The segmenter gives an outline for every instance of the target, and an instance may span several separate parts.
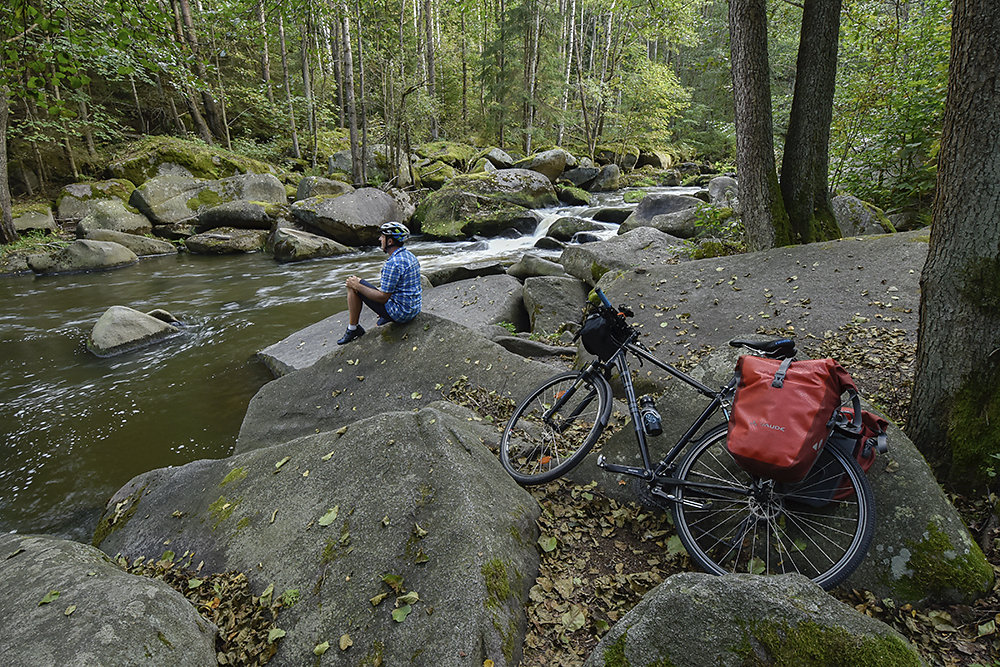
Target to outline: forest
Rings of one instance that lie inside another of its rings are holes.
[[[108,157],[142,135],[184,135],[299,172],[320,173],[329,154],[350,145],[386,144],[403,155],[419,143],[446,138],[526,154],[558,144],[579,155],[593,155],[600,145],[622,154],[633,147],[657,149],[680,161],[696,159],[731,170],[736,154],[727,1],[714,0],[345,0],[339,2],[244,0],[15,0],[3,6],[0,88],[9,183],[17,201],[28,200],[67,182],[99,177]],[[855,195],[887,210],[926,216],[932,198],[947,79],[951,8],[946,0],[850,0],[843,2],[829,149],[829,188]],[[767,3],[767,36],[775,145],[780,153],[791,107],[802,10],[798,3],[772,0]]]

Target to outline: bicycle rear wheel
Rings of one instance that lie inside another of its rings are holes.
[[[611,409],[610,390],[607,382],[602,376],[581,371],[561,374],[551,378],[536,389],[518,406],[504,429],[500,445],[500,461],[509,474],[520,484],[529,485],[548,482],[569,471],[581,461],[594,444],[607,424]]]
[[[753,477],[738,466],[726,448],[727,432],[723,426],[710,432],[695,444],[679,467],[677,477],[693,485],[676,487],[673,511],[679,537],[693,559],[705,571],[716,574],[736,573],[779,574],[797,572],[807,576],[825,589],[833,588],[853,572],[865,557],[873,537],[875,521],[874,500],[870,484],[857,462],[833,447],[825,449],[805,479],[795,484],[785,484]]]

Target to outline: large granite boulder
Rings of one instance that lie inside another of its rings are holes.
[[[331,195],[348,194],[356,190],[354,187],[344,182],[331,179],[313,176],[308,176],[301,179],[298,184],[294,200],[298,201],[321,195]]]
[[[490,162],[496,169],[504,169],[511,168],[514,162],[513,158],[503,150],[497,147],[491,147],[481,153],[478,157],[484,158]]]
[[[568,152],[560,148],[554,148],[530,156],[516,162],[513,166],[520,169],[529,169],[541,173],[554,183],[566,168],[569,162],[576,162]]]
[[[668,193],[661,194],[649,194],[642,199],[625,222],[632,228],[642,225],[650,225],[655,217],[659,215],[669,214],[688,209],[700,207],[703,203],[700,199],[686,195],[679,195]]]
[[[0,539],[0,621],[4,632],[0,640],[0,664],[30,667],[110,665],[121,666],[148,664],[200,667],[216,664],[216,627],[199,614],[189,601],[162,581],[126,573],[104,553],[91,546],[47,536],[5,534]]]
[[[138,261],[137,255],[126,247],[114,242],[85,240],[78,239],[65,247],[52,252],[30,255],[27,260],[29,266],[35,273],[45,275],[114,269],[129,265]]]
[[[152,230],[152,225],[149,219],[132,207],[117,199],[94,202],[90,213],[77,223],[76,232],[77,237],[86,237],[92,230],[104,230],[134,234],[149,234]]]
[[[592,286],[606,273],[624,271],[633,267],[665,262],[677,256],[681,240],[650,227],[641,227],[624,234],[604,241],[569,246],[563,250],[559,261],[567,272]]]
[[[608,164],[601,168],[599,173],[585,188],[590,191],[595,192],[604,192],[617,190],[620,188],[621,170],[617,164]]]
[[[445,266],[422,273],[434,287],[449,283],[478,277],[504,274],[507,270],[500,261],[487,261],[457,265]]]
[[[589,206],[592,200],[592,198],[586,190],[572,186],[559,186],[557,189],[557,196],[560,202],[572,206]]]
[[[699,573],[684,573],[673,576],[651,591],[604,636],[585,663],[585,667],[618,667],[622,665],[673,665],[680,667],[767,665],[832,665],[918,667],[924,664],[917,649],[890,626],[862,614],[830,596],[800,574],[771,577],[744,575],[717,577]]]
[[[236,154],[216,146],[210,146],[203,143],[170,136],[147,136],[129,146],[116,156],[108,166],[109,173],[117,178],[124,178],[137,185],[157,176],[174,175],[205,179],[219,179],[239,174],[256,173],[277,173],[272,165]]]
[[[567,170],[561,175],[560,179],[570,183],[576,187],[591,190],[590,186],[601,172],[600,168],[592,166],[579,166],[574,168]]]
[[[414,171],[418,182],[420,186],[434,190],[440,189],[458,173],[454,167],[447,163],[439,160],[425,160],[414,165]]]
[[[881,209],[852,195],[839,195],[832,198],[831,202],[838,227],[844,237],[874,234],[892,233],[896,231],[889,219]]]
[[[504,169],[487,173],[467,174],[454,178],[444,187],[428,195],[418,207],[416,216],[424,233],[443,238],[455,238],[479,232],[467,228],[470,218],[479,211],[518,211],[502,205],[507,204],[522,208],[539,208],[556,205],[558,201],[551,183],[547,178],[537,172],[521,169]]]
[[[738,184],[735,178],[728,176],[718,176],[709,181],[707,187],[709,198],[709,203],[718,206],[729,208],[733,208],[738,196]]]
[[[231,227],[242,229],[271,230],[281,221],[287,220],[290,216],[290,210],[287,204],[240,200],[223,203],[206,210],[199,214],[197,220],[197,228],[202,231],[220,227]]]
[[[570,277],[539,276],[527,278],[524,283],[524,305],[530,319],[532,333],[543,336],[557,334],[568,324],[578,324],[582,318],[583,309],[586,304],[589,288],[578,279]]]
[[[475,147],[457,142],[443,141],[436,141],[418,145],[414,149],[414,153],[420,158],[431,162],[438,161],[457,169],[463,171],[474,161],[479,153]]]
[[[673,166],[675,161],[673,156],[668,152],[657,149],[641,148],[639,154],[635,167],[638,169],[645,166],[649,166],[655,169],[668,169]]]
[[[398,410],[415,410],[441,397],[456,382],[467,382],[470,386],[485,387],[499,398],[522,398],[527,390],[553,374],[553,367],[526,360],[484,339],[478,332],[430,313],[422,313],[411,322],[370,328],[363,337],[341,347],[334,342],[345,332],[346,313],[312,325],[261,352],[258,356],[279,378],[263,386],[250,402],[235,448],[239,453],[314,432],[340,428],[349,422],[384,412],[388,403]]]
[[[547,231],[547,235],[558,240],[566,242],[570,241],[578,232],[604,230],[603,226],[591,220],[579,217],[571,216],[565,216],[558,219],[551,225]]]
[[[77,233],[80,238],[97,241],[112,242],[119,244],[127,248],[140,257],[158,255],[176,254],[178,250],[174,244],[164,240],[150,237],[103,229],[86,229],[82,230],[78,226]]]
[[[408,226],[416,211],[416,204],[414,200],[415,194],[413,195],[409,192],[400,188],[394,187],[390,187],[384,191],[395,200],[396,204],[398,217],[397,220],[403,224]]]
[[[298,600],[281,611],[279,622],[285,633],[270,664],[296,666],[315,662],[314,648],[325,641],[332,647],[328,657],[356,664],[409,664],[419,655],[418,664],[442,666],[518,665],[526,623],[523,607],[537,572],[537,502],[507,476],[484,443],[496,430],[476,423],[467,409],[440,402],[415,412],[389,412],[381,399],[375,415],[333,431],[315,430],[293,442],[280,441],[221,460],[205,460],[143,474],[128,482],[109,502],[94,541],[107,552],[134,557],[160,555],[166,538],[174,551],[192,551],[208,574],[236,570],[246,572],[255,595],[272,586],[273,594]],[[346,635],[353,644],[345,656],[336,648]],[[342,401],[327,394],[324,400],[334,406]],[[392,364],[380,369],[392,375]]]
[[[560,276],[565,277],[567,273],[563,265],[532,253],[524,253],[521,258],[507,269],[508,274],[522,281],[534,276]]]
[[[114,179],[103,181],[74,183],[63,187],[56,201],[59,220],[79,220],[93,212],[95,203],[106,201],[118,201],[123,203],[128,201],[135,186],[131,181],[123,179]]]
[[[268,235],[267,230],[251,229],[239,229],[232,227],[221,227],[187,237],[184,241],[185,248],[193,254],[216,255],[251,253],[260,251],[264,249]]]
[[[675,212],[655,215],[650,219],[630,215],[619,227],[618,234],[623,234],[640,227],[650,227],[672,236],[683,239],[693,238],[697,234],[696,221],[701,208],[690,207]]]
[[[601,164],[614,164],[622,169],[631,170],[636,168],[640,155],[640,149],[636,146],[615,144],[613,145],[601,145],[596,147],[595,152],[595,158]]]
[[[26,205],[16,205],[12,207],[12,217],[15,231],[22,233],[41,231],[46,232],[53,232],[58,230],[59,226],[55,221],[50,207],[46,204],[30,204]]]
[[[290,228],[276,228],[268,238],[265,246],[279,262],[294,262],[333,256],[355,252],[355,248],[349,247],[327,238],[306,232]]]
[[[105,311],[95,324],[87,340],[87,349],[97,356],[104,357],[117,355],[164,340],[182,331],[171,322],[151,314],[144,313],[125,306],[112,306]]]
[[[167,225],[191,221],[209,209],[224,203],[240,200],[258,202],[265,204],[284,204],[287,200],[284,186],[273,174],[248,174],[234,176],[212,181],[177,175],[158,176],[144,183],[133,192],[129,203],[143,213],[156,225]]]
[[[322,195],[296,202],[292,206],[292,217],[298,222],[311,228],[316,229],[340,243],[351,246],[377,245],[380,233],[379,228],[383,223],[399,219],[399,212],[395,199],[378,189],[366,187],[344,195]]]
[[[477,329],[492,324],[509,323],[519,330],[526,329],[528,322],[522,299],[522,285],[516,278],[503,274],[471,278],[452,282],[430,289],[423,294],[422,311],[456,322],[472,329]]]

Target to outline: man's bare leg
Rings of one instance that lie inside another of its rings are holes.
[[[349,325],[354,326],[358,325],[363,303],[361,298],[357,291],[347,287],[347,296],[349,316]]]

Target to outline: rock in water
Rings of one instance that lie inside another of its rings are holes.
[[[160,341],[179,332],[178,328],[152,315],[146,314],[125,306],[112,306],[101,316],[95,325],[87,342],[88,349],[94,354],[101,357],[113,356],[134,349]]]

